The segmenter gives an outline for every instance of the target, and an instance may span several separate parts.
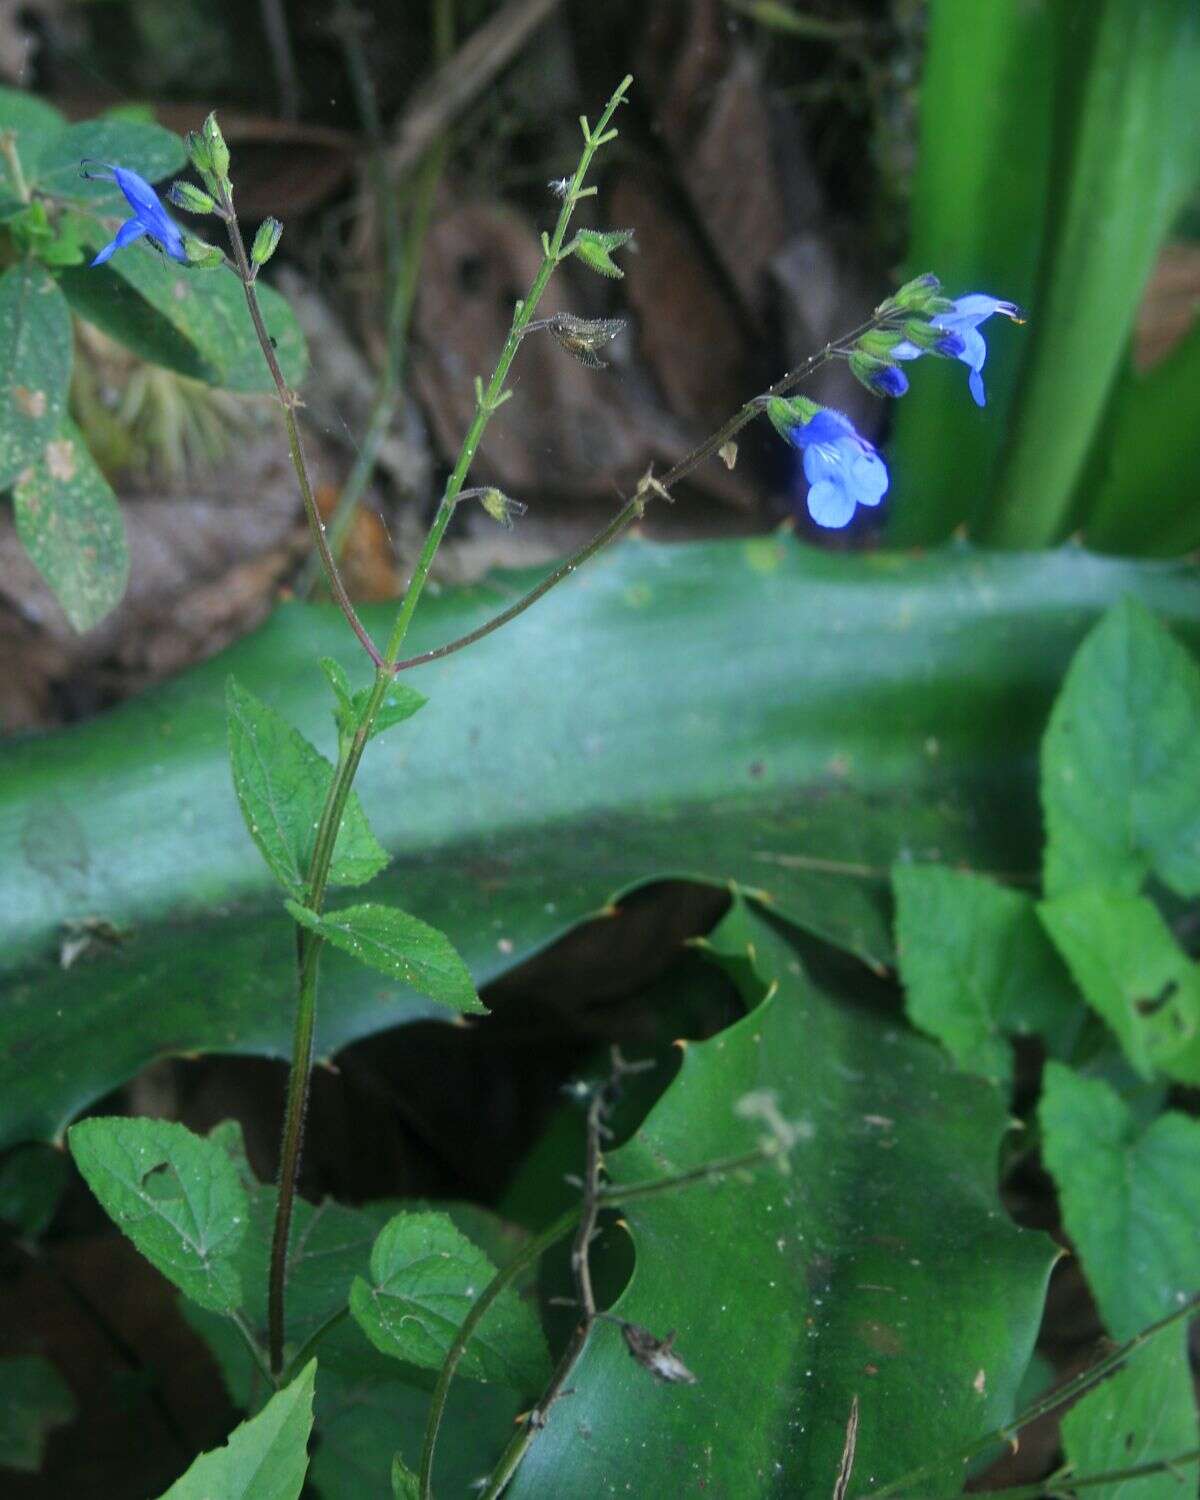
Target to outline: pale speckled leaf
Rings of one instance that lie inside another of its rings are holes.
[[[121,601],[130,565],[123,520],[117,499],[75,426],[67,419],[54,437],[44,444],[36,460],[22,474],[13,490],[17,531],[23,545],[49,585],[75,631],[84,632],[94,627]]]
[[[0,279],[0,488],[7,488],[57,434],[65,412],[72,357],[72,331],[68,306],[53,278],[37,262],[25,261],[10,268]]]
[[[227,684],[227,707],[231,761],[235,791],[248,830],[279,883],[293,895],[302,895],[315,840],[315,834],[334,767],[273,709],[230,677]],[[330,885],[360,885],[376,876],[389,860],[372,833],[355,792],[347,802],[330,869]]]

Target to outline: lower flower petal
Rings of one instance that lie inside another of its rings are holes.
[[[133,218],[123,223],[114,238],[100,250],[91,263],[92,267],[105,263],[118,249],[124,248],[146,233],[146,227],[139,219]]]
[[[873,507],[879,504],[887,490],[889,482],[888,472],[882,459],[873,450],[869,453],[863,453],[856,457],[851,466],[847,486],[856,504]]]
[[[818,525],[828,529],[842,529],[849,523],[856,509],[855,501],[842,486],[830,480],[822,480],[810,486],[807,498],[807,507],[812,518]]]
[[[970,372],[968,381],[971,394],[976,404],[981,407],[986,406],[986,395],[983,378],[979,371],[974,369]]]

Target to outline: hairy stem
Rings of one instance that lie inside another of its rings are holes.
[[[998,1491],[977,1491],[979,1497],[1002,1497],[1006,1500],[1041,1500],[1045,1497],[1051,1497],[1055,1500],[1076,1495],[1080,1491],[1103,1486],[1120,1485],[1127,1481],[1159,1474],[1171,1474],[1180,1485],[1185,1485],[1184,1467],[1194,1464],[1200,1459],[1200,1447],[1167,1459],[1152,1460],[1122,1469],[1075,1477],[1065,1472],[1057,1473],[1038,1483],[1008,1488]],[[1188,1492],[1183,1487],[1179,1493],[1183,1495]]]
[[[544,259],[525,300],[517,304],[508,337],[486,388],[479,384],[474,417],[430,527],[382,657],[370,647],[377,670],[362,716],[336,767],[319,821],[306,883],[305,906],[318,913],[322,910],[335,843],[362,754],[393,677],[394,670],[433,563],[488,421],[504,400],[504,382],[527,325],[557,265],[572,214],[580,196],[586,172],[597,149],[610,137],[605,131],[633,79],[626,77],[612,96],[594,131],[584,127],[584,149],[552,237],[546,242]],[[283,1367],[287,1254],[311,1075],[316,1017],[318,960],[324,940],[306,928],[297,927],[299,991],[280,1167],[279,1194],[273,1235],[268,1302],[271,1370],[277,1375]],[[249,264],[229,206],[232,240],[239,267]],[[250,278],[246,284],[251,313],[266,336]],[[274,372],[279,368],[268,339],[263,349]],[[329,552],[322,526],[319,534],[324,556]],[[340,583],[331,556],[329,578]]]

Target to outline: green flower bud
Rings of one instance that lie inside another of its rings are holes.
[[[208,115],[202,128],[203,141],[208,153],[212,171],[219,181],[227,181],[230,163],[230,154],[218,124],[215,111]]]
[[[935,310],[934,305],[945,301],[940,296],[941,283],[933,273],[925,273],[903,284],[894,295],[886,300],[878,309],[879,313],[898,312],[929,312]]]
[[[891,363],[891,352],[901,340],[901,335],[896,331],[872,330],[858,337],[856,347],[859,351],[876,359]]]
[[[183,235],[184,248],[188,264],[198,269],[207,269],[217,267],[224,263],[225,257],[221,249],[208,243],[185,231]]]
[[[507,529],[513,529],[514,520],[525,514],[528,507],[523,503],[512,499],[495,487],[487,487],[478,492],[478,497],[483,508],[489,515]]]
[[[621,279],[625,274],[611,257],[611,252],[629,243],[633,236],[633,230],[605,231],[580,230],[570,248],[577,258],[591,269],[610,278]]]
[[[805,426],[821,408],[818,404],[802,396],[787,398],[777,396],[769,399],[766,404],[766,411],[768,418],[775,429],[785,441],[792,441],[791,434],[797,426]]]
[[[206,214],[214,212],[216,206],[213,198],[210,194],[190,183],[181,180],[173,183],[166,194],[168,201],[177,207],[191,213]]]
[[[270,259],[278,245],[284,228],[280,220],[269,216],[260,225],[255,235],[250,254],[251,262],[257,267],[263,265]]]

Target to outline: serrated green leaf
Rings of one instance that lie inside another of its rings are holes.
[[[468,1311],[497,1272],[485,1254],[457,1229],[444,1213],[400,1213],[383,1229],[371,1251],[370,1280],[355,1278],[350,1295],[351,1314],[376,1348],[391,1356],[428,1369],[438,1370]],[[533,1312],[510,1287],[501,1294],[466,1346],[460,1366],[461,1374],[476,1380],[506,1384],[531,1396],[542,1388],[551,1371],[544,1337]]]
[[[81,163],[87,159],[106,165],[117,165],[132,170],[152,184],[183,167],[186,158],[181,138],[157,124],[108,119],[81,122],[45,138],[25,173],[40,193],[84,205],[96,212],[128,219],[132,211],[116,182],[103,178],[85,178],[81,172]]]
[[[274,384],[253,328],[240,282],[232,275],[179,265],[141,243],[119,253],[101,268],[69,268],[60,273],[60,283],[74,311],[144,358],[219,387],[249,393],[274,392]],[[259,282],[257,290],[263,316],[286,380],[295,388],[301,384],[307,367],[307,351],[303,334],[287,302],[269,286]],[[94,249],[108,237],[103,228],[93,232]]]
[[[919,556],[835,555],[777,537],[740,541],[619,545],[508,628],[409,679],[437,684],[402,750],[366,756],[357,782],[392,861],[370,898],[403,907],[448,934],[482,988],[623,892],[652,878],[680,877],[762,891],[776,913],[877,966],[893,962],[888,872],[899,857],[1035,878],[1042,849],[1033,767],[1052,696],[1082,635],[1111,601],[1133,591],[1166,613],[1186,640],[1200,641],[1200,579],[1190,565],[1103,560],[1074,549],[1026,557],[961,549]],[[336,610],[294,604],[230,650],[84,725],[0,745],[0,1143],[49,1136],[157,1056],[207,1050],[290,1057],[295,932],[231,794],[223,700],[230,670],[312,738],[328,733],[329,689],[311,664],[325,654],[357,674],[365,661]],[[322,957],[320,1051],[331,1056],[351,1041],[440,1010],[331,946]],[[409,639],[420,652],[468,631],[545,574],[540,569],[503,574],[426,599]],[[58,960],[63,925],[85,912],[133,933],[120,950],[64,972]],[[386,634],[391,607],[365,607],[367,628]]]
[[[1081,889],[1041,904],[1038,914],[1089,1003],[1112,1029],[1132,1067],[1144,1078],[1152,1079],[1157,1071],[1182,1083],[1200,1084],[1200,968],[1182,951],[1157,908],[1148,898],[1097,889]]]
[[[896,943],[908,1014],[915,1025],[944,1043],[959,1066],[1003,1083],[1012,1076],[1011,1035],[1043,1035],[1052,1053],[1067,1047],[1078,1032],[1084,1013],[1066,970],[1039,925],[1035,901],[1028,894],[1005,888],[986,878],[938,866],[898,865],[892,873],[897,902]]]
[[[1115,604],[1079,647],[1051,716],[1042,749],[1042,797],[1046,826],[1045,887],[1050,897],[1079,886],[1106,886],[1135,893],[1151,873],[1182,896],[1200,894],[1200,778],[1195,773],[1196,746],[1200,743],[1200,666],[1141,602],[1128,597]]]
[[[26,468],[12,490],[18,536],[76,631],[83,633],[102,621],[123,597],[129,569],[129,557],[122,515],[115,494],[94,460],[79,430],[66,418],[55,437],[44,443],[35,461]]]
[[[1046,1068],[1039,1114],[1044,1137],[1043,1157],[1058,1187],[1064,1225],[1076,1246],[1106,1327],[1115,1339],[1124,1340],[1166,1315],[1200,1287],[1200,1239],[1197,1235],[1195,1205],[1200,1199],[1200,1123],[1172,1110],[1139,1129],[1130,1109],[1105,1081],[1082,1078],[1066,1066],[1052,1062]]]
[[[174,1122],[150,1119],[93,1117],[75,1124],[68,1133],[68,1146],[83,1177],[109,1216],[149,1261],[200,1307],[222,1312],[237,1308],[241,1301],[241,1285],[233,1258],[246,1233],[249,1207],[246,1194],[225,1151]]]
[[[26,261],[11,267],[0,278],[0,488],[6,488],[44,453],[45,445],[57,436],[65,413],[72,358],[72,333],[69,309],[56,283],[37,262]]]
[[[393,1458],[392,1476],[392,1488],[394,1500],[419,1500],[420,1489],[418,1476],[404,1463],[399,1454]]]
[[[298,1500],[308,1469],[307,1445],[312,1426],[316,1360],[312,1360],[290,1384],[273,1396],[260,1414],[236,1427],[224,1448],[200,1455],[178,1481],[162,1496],[160,1500]]]
[[[335,695],[334,719],[340,735],[349,736],[355,732],[373,690],[371,686],[354,691],[344,668],[334,658],[324,657],[319,662]],[[374,721],[369,738],[373,738],[411,717],[428,701],[424,696],[405,682],[395,681],[389,687]]]
[[[1156,1461],[1172,1460],[1197,1449],[1196,1397],[1182,1337],[1177,1329],[1174,1335],[1163,1335],[1135,1354],[1123,1368],[1072,1406],[1062,1419],[1062,1441],[1073,1479],[1128,1470]],[[1187,1486],[1182,1469],[1088,1488],[1088,1500],[1178,1500]]]
[[[611,1312],[662,1337],[675,1330],[674,1351],[698,1379],[693,1386],[663,1384],[630,1357],[617,1325],[597,1325],[571,1378],[572,1397],[554,1406],[507,1493],[515,1500],[545,1500],[567,1472],[580,1495],[646,1491],[646,1476],[668,1476],[672,1492],[787,1499],[833,1494],[853,1398],[861,1407],[853,1494],[865,1493],[930,1461],[946,1460],[936,1476],[913,1491],[926,1500],[960,1493],[963,1473],[949,1455],[1008,1417],[1036,1335],[1054,1248],[1046,1238],[1015,1228],[997,1196],[995,1161],[1007,1117],[999,1091],[953,1069],[938,1048],[816,990],[804,974],[795,951],[768,922],[736,906],[710,940],[713,953],[758,1003],[745,1019],[684,1052],[680,1072],[630,1142],[605,1158],[613,1184],[643,1183],[753,1148],[764,1126],[743,1114],[747,1101],[777,1113],[797,1131],[788,1175],[771,1165],[622,1205],[636,1253],[636,1274]]]
[[[287,902],[287,910],[300,925],[304,926],[371,967],[402,981],[416,992],[462,1012],[484,1012],[469,971],[445,934],[399,909],[370,903],[318,915],[292,900]]]
[[[73,1420],[76,1409],[71,1392],[53,1365],[39,1355],[0,1359],[0,1467],[35,1474],[41,1466],[47,1433],[52,1429]]]
[[[247,828],[271,870],[283,887],[295,895],[303,895],[317,827],[335,768],[274,710],[230,677],[226,688],[230,752],[235,791]],[[387,863],[388,857],[371,832],[355,792],[347,802],[330,869],[330,885],[360,885],[372,879]]]

